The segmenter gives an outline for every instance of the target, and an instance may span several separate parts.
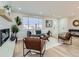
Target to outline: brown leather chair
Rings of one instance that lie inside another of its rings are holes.
[[[38,37],[30,37],[26,38],[22,41],[24,42],[23,45],[23,56],[26,56],[29,52],[33,52],[38,53],[41,55],[39,56],[43,56],[43,55],[45,51],[45,40],[41,39]],[[25,55],[24,53],[24,49],[28,49],[29,50]],[[34,52],[37,51],[39,52]],[[25,44],[25,48],[24,46]],[[35,51],[32,51],[33,50]]]
[[[69,44],[72,44],[72,37],[70,36],[72,36],[70,32],[68,32],[64,35],[66,36],[60,35],[58,35],[58,38],[63,40],[64,45],[65,44],[68,44],[69,41],[71,42]]]

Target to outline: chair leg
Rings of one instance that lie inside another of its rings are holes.
[[[30,51],[31,53],[30,49],[25,55],[24,51],[26,48],[24,46],[24,39],[23,42],[23,54],[24,58]]]
[[[68,45],[72,45],[72,38],[70,38],[69,43]]]
[[[23,42],[23,57],[24,55],[24,40]]]
[[[17,38],[16,36],[16,41],[15,41],[17,44]]]
[[[63,40],[63,44],[64,44],[68,45],[68,41],[67,40]]]
[[[43,56],[45,52],[45,49],[42,53],[42,51],[40,51],[40,57],[44,57]]]
[[[63,44],[66,44],[65,40],[62,40]]]
[[[41,51],[40,52],[40,57],[43,57],[43,55]]]
[[[48,39],[47,39],[48,41],[50,40]]]
[[[45,49],[43,53],[42,55],[44,55],[45,51]]]
[[[68,40],[70,41],[66,41],[62,44],[71,45],[72,45],[72,39]]]
[[[24,57],[30,52],[32,52],[30,50],[25,54],[23,55]]]
[[[48,41],[49,41],[48,37],[47,40]]]
[[[59,39],[58,37],[58,41],[59,43]]]
[[[70,40],[70,45],[72,45],[72,37]]]
[[[40,57],[42,57],[42,54],[40,50]]]

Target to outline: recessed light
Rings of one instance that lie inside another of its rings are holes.
[[[18,8],[18,10],[21,10],[23,8]]]

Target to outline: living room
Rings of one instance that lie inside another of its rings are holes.
[[[42,57],[70,57],[74,56],[75,57],[79,57],[78,47],[79,45],[78,46],[79,32],[78,34],[79,30],[78,31],[79,27],[79,19],[78,21],[79,17],[78,16],[79,2],[75,1],[71,2],[73,1],[68,2],[70,1],[41,1],[37,2],[39,1],[0,1],[0,32],[0,57],[39,57],[41,56],[41,53],[37,53],[39,54],[32,52],[28,53],[28,49],[29,50],[34,48],[38,50],[40,50],[35,47],[37,46],[36,45],[41,45],[42,44],[37,42],[40,41],[38,42],[42,41],[40,39],[44,40],[45,42],[45,52],[46,53],[42,54]],[[71,37],[67,40],[66,40],[65,39],[66,45],[65,43],[64,45],[61,36],[66,35],[68,33],[72,34],[72,37]],[[29,37],[32,36],[30,37],[34,39],[34,41],[33,41],[32,40],[30,44],[30,41],[31,39],[27,37]],[[30,39],[26,42],[28,43],[24,43],[27,41],[22,41],[26,39]],[[67,44],[67,43],[66,41],[68,41],[69,41],[71,42],[68,42],[72,44]],[[7,37],[4,41],[3,39],[7,36]],[[69,39],[72,38],[72,40],[70,41],[71,40]],[[32,46],[33,47],[30,46],[33,45],[34,45],[35,46]],[[30,48],[27,47],[28,45]],[[32,44],[32,41],[34,43]],[[43,48],[42,45],[41,47]],[[26,55],[27,52],[28,54]],[[26,44],[26,48],[25,47]],[[63,52],[62,50],[63,48]],[[69,52],[70,50],[70,54]],[[38,34],[40,35],[37,35]],[[35,45],[34,44],[37,44]],[[39,46],[38,47],[39,49]],[[68,49],[69,48],[71,49]]]

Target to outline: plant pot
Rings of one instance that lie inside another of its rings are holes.
[[[10,40],[13,41],[17,38],[15,33],[14,32],[11,36]]]

